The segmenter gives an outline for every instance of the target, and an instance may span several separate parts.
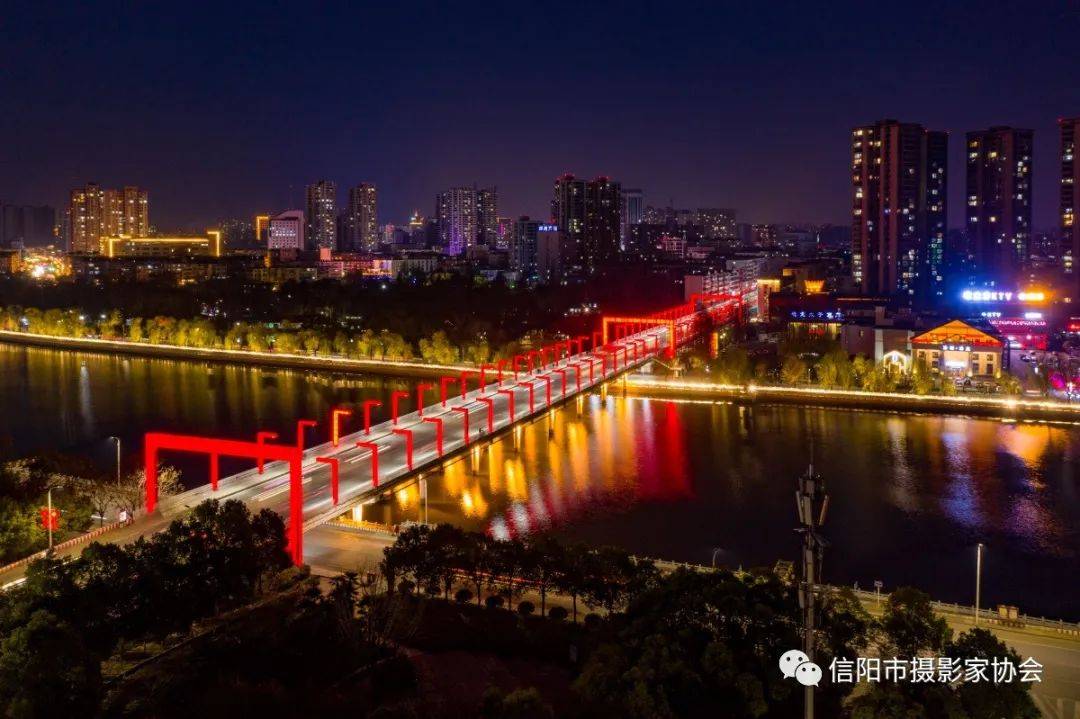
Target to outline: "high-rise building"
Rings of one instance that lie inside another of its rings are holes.
[[[510,259],[512,267],[520,271],[526,276],[532,273],[536,269],[537,236],[541,222],[537,220],[533,220],[526,216],[522,216],[515,222],[511,247],[511,254]]]
[[[493,187],[476,190],[477,234],[476,243],[494,248],[498,245],[499,233],[499,226],[497,192],[497,188]]]
[[[40,247],[55,243],[56,213],[54,207],[44,206],[0,205],[0,247]]]
[[[1029,260],[1031,236],[1033,131],[1008,127],[993,127],[987,130],[967,132],[966,222],[972,265],[975,272],[981,279],[1014,284]]]
[[[477,193],[474,188],[456,187],[439,194],[436,199],[436,216],[438,224],[439,242],[445,252],[451,255],[462,255],[467,248],[476,244],[478,232]]]
[[[585,228],[586,183],[571,174],[566,174],[555,180],[550,219],[552,224],[560,228],[564,245],[562,256],[569,263],[575,263],[580,253],[580,248]]]
[[[622,243],[624,206],[620,184],[603,175],[589,182],[577,179],[572,173],[556,178],[551,206],[551,224],[558,227],[563,245],[560,251],[560,260],[562,268],[590,271],[617,258]]]
[[[854,280],[864,294],[900,294],[913,298],[918,294],[926,300],[943,293],[945,252],[947,135],[943,132],[927,131],[922,125],[883,120],[873,125],[854,128],[852,135],[853,218],[852,227],[852,271]]]
[[[146,191],[134,186],[127,186],[120,189],[104,191],[105,223],[105,234],[110,237],[126,236],[133,237],[147,237],[150,233],[148,214],[148,199]]]
[[[313,249],[317,250],[323,248],[336,249],[336,185],[333,181],[321,180],[307,187],[307,236]]]
[[[290,210],[271,217],[269,221],[267,247],[269,249],[285,249],[301,251],[305,249],[305,222],[304,213],[300,210]]]
[[[544,280],[549,281],[561,276],[565,269],[563,257],[563,250],[567,246],[558,227],[552,224],[542,224],[537,227],[536,242],[535,268],[538,275]]]
[[[620,213],[620,184],[605,176],[600,176],[586,184],[586,203],[585,230],[580,247],[579,262],[586,269],[590,271],[601,265],[610,263],[618,256],[621,244],[620,237],[621,218]]]
[[[105,226],[105,208],[104,191],[94,183],[89,183],[84,187],[71,190],[68,211],[68,250],[73,253],[87,254],[100,252],[100,239],[106,235]]]
[[[350,189],[349,194],[348,208],[345,218],[345,232],[347,239],[347,247],[353,251],[373,252],[378,248],[379,236],[377,217],[377,193],[375,185],[370,183],[362,183]]]
[[[620,232],[620,250],[625,251],[631,246],[631,228],[643,221],[644,205],[643,192],[639,189],[623,189],[620,208],[621,215]]]
[[[516,221],[508,217],[498,217],[498,225],[496,247],[504,250],[509,249],[513,240],[514,232]]]
[[[1073,302],[1080,302],[1080,267],[1076,266],[1080,258],[1080,221],[1076,218],[1080,211],[1080,159],[1078,155],[1080,136],[1080,117],[1059,119],[1061,168],[1060,187],[1059,216],[1061,235],[1058,253],[1062,269],[1070,280],[1067,289]]]

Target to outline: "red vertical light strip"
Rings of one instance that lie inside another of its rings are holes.
[[[339,502],[339,462],[338,458],[328,457],[317,457],[315,461],[328,465],[330,469],[331,491],[333,505],[336,506]]]
[[[370,436],[371,420],[371,409],[374,407],[382,407],[382,402],[378,400],[365,400],[363,403],[364,433]]]
[[[304,449],[304,429],[307,427],[313,427],[317,426],[317,421],[306,419],[297,420],[296,433],[296,447],[302,452]]]
[[[336,408],[331,411],[332,444],[335,447],[339,446],[341,431],[341,419],[352,415],[351,410]]]
[[[403,436],[405,440],[406,456],[406,462],[408,470],[413,470],[413,430],[400,428],[392,429],[392,433]]]
[[[395,391],[391,393],[392,424],[396,425],[398,423],[399,413],[399,401],[403,398],[407,399],[410,397],[410,393],[406,391]]]
[[[442,458],[443,452],[443,439],[444,435],[443,424],[443,419],[438,417],[425,417],[422,421],[434,424],[436,428],[436,441],[437,455]]]
[[[440,397],[442,406],[445,407],[447,400],[447,385],[450,383],[455,383],[459,381],[458,378],[454,377],[445,376],[440,379]]]
[[[494,432],[494,400],[490,398],[478,398],[478,401],[487,406],[487,422],[488,432],[490,433]]]
[[[467,447],[470,441],[469,414],[469,409],[466,407],[455,407],[451,410],[461,413],[462,419],[463,430],[462,432],[464,444]]]
[[[428,390],[432,389],[434,385],[430,383],[418,383],[416,388],[418,416],[423,418],[424,398],[424,393]]]
[[[356,442],[356,447],[367,449],[371,452],[372,485],[374,489],[379,486],[379,465],[378,461],[379,447],[375,442],[361,441]]]
[[[507,396],[509,413],[511,423],[515,422],[515,399],[513,390],[499,390],[497,394],[502,394]]]
[[[273,440],[278,438],[278,434],[276,432],[266,431],[262,431],[256,433],[256,443],[261,446],[265,443],[266,440]],[[258,473],[262,474],[264,470],[264,457],[261,453],[256,457]]]

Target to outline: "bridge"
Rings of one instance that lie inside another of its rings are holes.
[[[123,542],[158,531],[205,499],[240,499],[254,511],[268,508],[288,518],[288,549],[295,564],[304,563],[303,534],[369,500],[390,488],[436,467],[462,452],[479,452],[496,437],[660,356],[674,357],[677,348],[697,337],[708,324],[738,321],[742,315],[741,299],[731,295],[694,296],[688,303],[649,315],[604,317],[597,331],[532,350],[498,362],[417,384],[414,391],[393,391],[386,409],[380,400],[366,400],[358,407],[333,409],[328,418],[331,440],[315,446],[305,446],[305,431],[318,423],[313,419],[298,420],[295,435],[282,442],[274,432],[258,432],[252,441],[149,432],[144,441],[146,484],[145,510],[127,524],[96,537],[97,541]],[[158,497],[157,472],[165,452],[188,452],[208,457],[210,483],[175,495]],[[253,459],[256,467],[222,478],[218,465],[222,456]],[[390,411],[388,420],[372,425],[372,412],[377,408]],[[0,581],[8,582],[14,574],[0,568]]]

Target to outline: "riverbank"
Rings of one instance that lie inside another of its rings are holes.
[[[761,385],[735,385],[674,379],[658,379],[637,374],[627,377],[623,385],[628,394],[703,399],[725,400],[745,404],[764,403],[874,410],[920,414],[925,413],[1080,423],[1080,404],[1071,404],[1050,400],[1037,400],[1012,397],[998,397],[922,395],[851,390],[833,390],[805,387],[788,387]]]
[[[285,368],[431,378],[459,372],[470,367],[463,365],[447,365],[408,361],[356,359],[332,356],[317,356],[275,352],[262,352],[208,348],[195,348],[172,345],[91,338],[57,337],[32,333],[0,330],[0,342],[48,348],[105,354],[121,354],[144,357]]]

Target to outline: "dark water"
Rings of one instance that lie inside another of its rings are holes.
[[[911,583],[946,601],[973,602],[975,543],[984,542],[983,604],[1012,603],[1031,613],[1080,619],[1080,427],[1069,424],[1007,423],[994,420],[777,406],[743,407],[731,404],[618,397],[589,396],[544,419],[449,467],[429,485],[429,517],[512,537],[548,528],[564,538],[620,545],[640,554],[703,563],[754,566],[796,557],[794,490],[796,476],[805,469],[813,443],[815,468],[827,479],[832,502],[824,532],[832,543],[825,558],[825,580],[869,588],[880,579],[887,589]],[[0,346],[0,437],[21,454],[49,448],[91,453],[106,467],[113,447],[104,438],[119,433],[130,451],[146,429],[202,432],[249,438],[257,428],[287,432],[298,417],[324,418],[331,404],[383,396],[413,383],[372,378],[320,377],[310,373],[83,354]],[[364,510],[366,518],[392,522],[420,517],[419,496],[415,484]],[[185,466],[189,483],[205,481],[204,466]]]

